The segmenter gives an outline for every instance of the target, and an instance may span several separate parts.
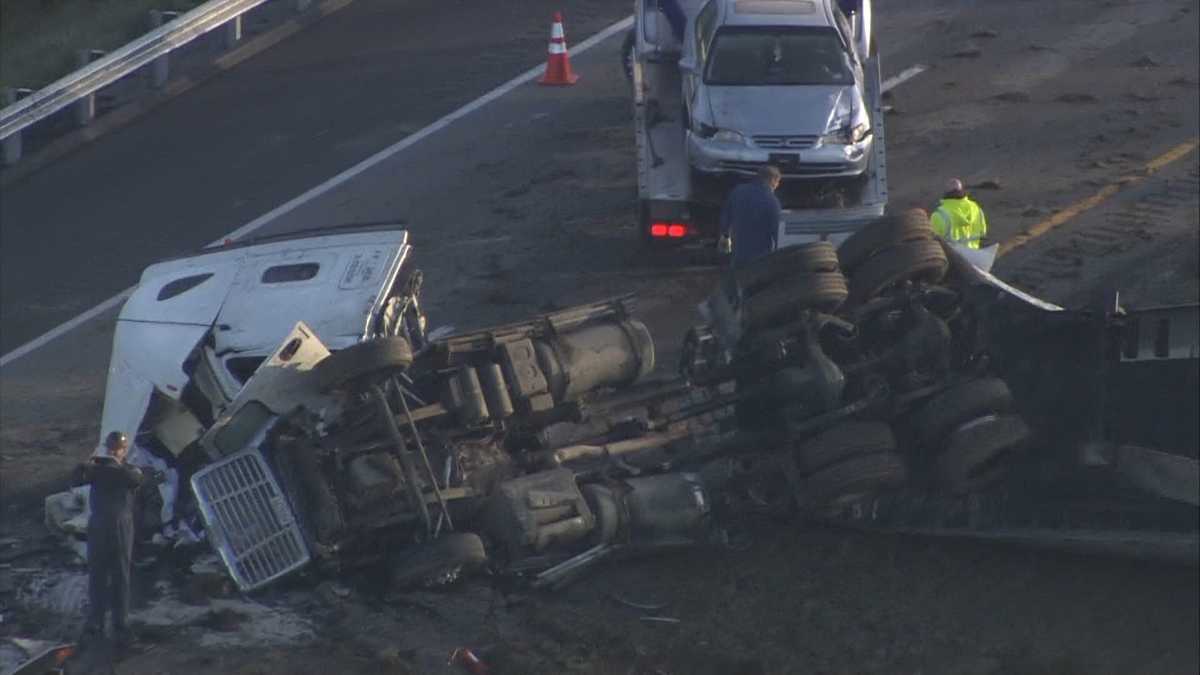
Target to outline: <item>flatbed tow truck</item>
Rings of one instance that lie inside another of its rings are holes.
[[[657,243],[671,243],[714,251],[721,205],[732,183],[693,172],[688,156],[688,115],[683,97],[684,66],[680,62],[681,45],[676,41],[656,0],[636,0],[635,23],[623,57],[632,80],[634,133],[636,142],[638,187],[638,227],[645,240]],[[777,240],[780,247],[815,241],[831,241],[835,246],[855,231],[883,215],[888,201],[886,138],[879,56],[872,49],[861,65],[864,78],[864,99],[869,115],[873,139],[867,170],[850,189],[830,189],[830,185],[788,173],[787,165],[804,151],[785,145],[770,157],[784,168],[785,184],[780,193],[785,212]],[[696,15],[707,3],[701,0],[679,0],[688,19],[687,31],[694,30]],[[864,0],[853,19],[858,31],[870,32],[870,0]],[[841,202],[835,206],[821,203],[832,195]],[[744,168],[742,175],[752,175],[752,168]]]

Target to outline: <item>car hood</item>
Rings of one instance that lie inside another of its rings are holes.
[[[839,109],[859,109],[862,104],[854,86],[737,86],[727,87],[706,87],[709,109],[716,128],[735,130],[746,135],[773,134],[800,135],[819,135],[825,132],[831,119]]]

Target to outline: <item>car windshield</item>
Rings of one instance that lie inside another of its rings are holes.
[[[804,85],[841,85],[854,84],[850,61],[834,30],[825,28],[777,29],[733,29],[720,30],[714,39],[706,71],[705,82],[711,85],[737,86]]]

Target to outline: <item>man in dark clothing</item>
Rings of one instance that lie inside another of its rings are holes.
[[[130,570],[134,533],[133,512],[134,494],[144,477],[138,468],[125,463],[129,441],[124,433],[113,431],[105,439],[107,455],[94,457],[91,461],[78,467],[77,472],[80,483],[90,484],[90,518],[88,524],[89,597],[90,611],[84,635],[104,635],[105,614],[111,610],[115,637],[120,642],[128,642],[131,637],[126,624],[129,604]]]
[[[776,167],[768,165],[761,168],[756,179],[739,185],[731,191],[721,211],[721,250],[727,253],[732,249],[734,267],[739,267],[771,252],[776,246],[782,209],[775,192],[781,181],[781,173]]]

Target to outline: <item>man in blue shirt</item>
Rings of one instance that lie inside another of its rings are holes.
[[[776,246],[782,208],[774,192],[781,183],[781,172],[774,166],[766,165],[759,169],[756,179],[743,183],[732,190],[723,207],[721,214],[721,250],[727,253],[732,249],[734,267],[739,267],[771,252]]]

